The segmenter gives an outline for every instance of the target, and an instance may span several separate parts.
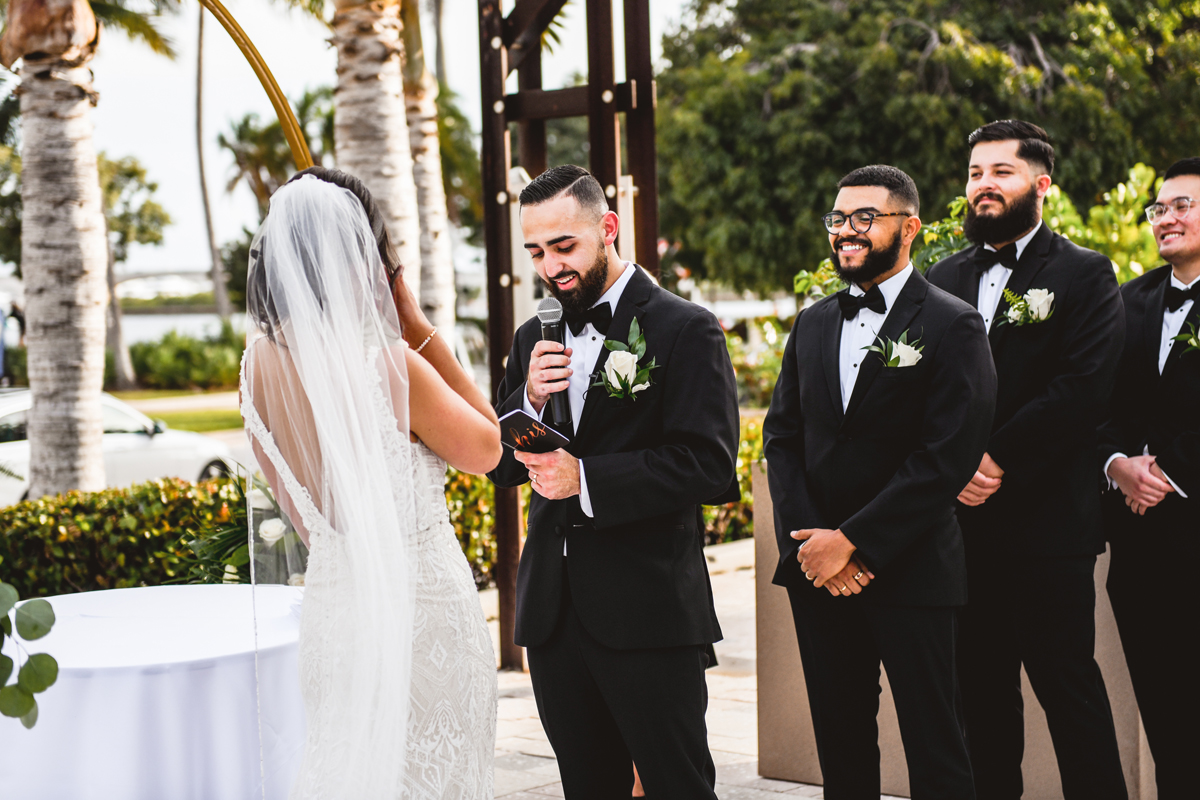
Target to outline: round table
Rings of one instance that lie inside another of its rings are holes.
[[[38,696],[39,721],[28,731],[15,719],[0,717],[0,751],[4,765],[0,779],[0,796],[17,800],[231,800],[286,797],[299,765],[306,730],[298,676],[297,645],[302,588],[279,586],[205,585],[187,585],[96,591],[48,598],[58,618],[49,636],[25,645],[29,653],[48,652],[61,666],[57,683]],[[253,602],[257,604],[259,690],[256,698]]]

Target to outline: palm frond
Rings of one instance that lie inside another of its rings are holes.
[[[6,464],[0,462],[0,476],[6,477],[18,481],[23,482],[25,481],[25,477],[16,472]]]
[[[98,21],[122,31],[132,40],[142,40],[154,53],[174,59],[176,54],[172,41],[161,34],[148,14],[130,10],[117,3],[108,3],[91,0],[90,6]],[[158,3],[155,8],[160,11],[172,7],[165,3]]]
[[[324,22],[325,21],[326,0],[280,0],[283,4],[290,8],[299,9]]]

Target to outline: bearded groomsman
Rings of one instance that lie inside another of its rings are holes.
[[[974,795],[955,675],[956,613],[967,597],[962,537],[953,512],[956,495],[975,470],[984,451],[993,416],[996,379],[981,318],[971,306],[930,285],[909,261],[910,247],[920,228],[918,190],[909,176],[892,166],[867,166],[844,176],[832,211],[824,217],[838,273],[851,286],[803,311],[794,323],[763,430],[780,557],[773,583],[787,587],[799,643],[826,796],[840,800],[876,800],[881,795],[877,719],[882,661],[895,698],[913,797],[970,800]]]
[[[1200,705],[1193,664],[1176,647],[1181,632],[1196,630],[1198,605],[1195,592],[1186,581],[1154,579],[1165,559],[1181,565],[1195,564],[1200,557],[1200,359],[1195,333],[1200,325],[1200,212],[1200,157],[1181,160],[1169,168],[1155,202],[1146,209],[1161,256],[1168,264],[1122,286],[1126,318],[1126,337],[1109,419],[1100,430],[1100,459],[1111,486],[1121,491],[1108,494],[1103,512],[1112,552],[1107,587],[1154,761],[1159,800],[1194,796],[1193,738],[1180,733],[1180,720],[1194,719]]]
[[[1097,432],[1111,392],[1124,333],[1122,304],[1110,260],[1050,231],[1041,220],[1042,202],[1053,181],[1054,151],[1044,130],[1027,122],[1009,120],[990,123],[971,134],[965,234],[975,245],[931,267],[928,280],[978,308],[987,326],[999,383],[996,414],[986,453],[959,498],[958,514],[966,546],[970,599],[962,614],[959,667],[977,797],[1015,800],[1021,797],[1024,730],[1020,670],[1022,663],[1047,718],[1066,800],[1127,797],[1107,693],[1094,654],[1094,560],[1104,549],[1096,459]]]

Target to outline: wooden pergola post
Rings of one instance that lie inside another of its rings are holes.
[[[587,0],[588,84],[550,91],[542,89],[541,38],[552,20],[560,13],[567,0],[517,0],[509,16],[503,17],[499,0],[479,0],[479,13],[482,118],[481,157],[487,275],[489,359],[493,391],[500,387],[514,332],[513,304],[512,247],[508,175],[511,164],[510,122],[518,124],[521,164],[533,179],[547,168],[546,119],[585,116],[589,117],[590,169],[604,189],[611,209],[616,210],[621,169],[620,113],[626,114],[628,165],[637,191],[634,204],[634,249],[638,263],[656,276],[659,268],[657,179],[654,112],[655,98],[649,34],[649,0],[624,0],[626,83],[616,84],[612,0]],[[523,652],[513,641],[517,565],[520,554],[521,519],[517,490],[495,489],[496,582],[498,586],[502,669],[523,669]],[[505,95],[505,82],[513,70],[518,71],[518,92]]]

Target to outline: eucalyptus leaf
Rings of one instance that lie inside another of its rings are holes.
[[[24,715],[20,717],[21,722],[26,729],[32,729],[36,724],[38,717],[38,706],[35,698],[33,701],[33,707]]]
[[[19,718],[28,713],[35,705],[33,695],[16,685],[11,685],[0,688],[0,714],[10,717]]]
[[[45,654],[35,654],[30,657],[21,668],[19,673],[18,686],[31,694],[43,692],[55,683],[58,675],[58,666],[56,661],[52,656]]]
[[[631,343],[637,340],[641,335],[641,328],[636,316],[631,322],[629,330],[629,336],[628,338]]]
[[[243,544],[230,555],[225,561],[226,565],[239,566],[243,566],[249,564],[249,554],[248,545]]]
[[[16,626],[19,635],[27,641],[32,641],[40,638],[49,633],[55,621],[55,615],[49,602],[41,598],[27,601],[16,610]]]
[[[19,599],[19,595],[16,589],[12,586],[6,583],[0,582],[0,615],[7,615]]]
[[[12,673],[14,665],[13,659],[0,654],[0,687],[6,685],[8,680]]]
[[[625,344],[615,340],[605,340],[604,345],[609,351],[628,351],[629,348]]]
[[[0,615],[0,628],[7,636],[12,636],[12,624],[10,618],[6,615]]]
[[[638,358],[640,359],[645,356],[646,346],[644,338],[639,338],[633,347],[633,351]]]

